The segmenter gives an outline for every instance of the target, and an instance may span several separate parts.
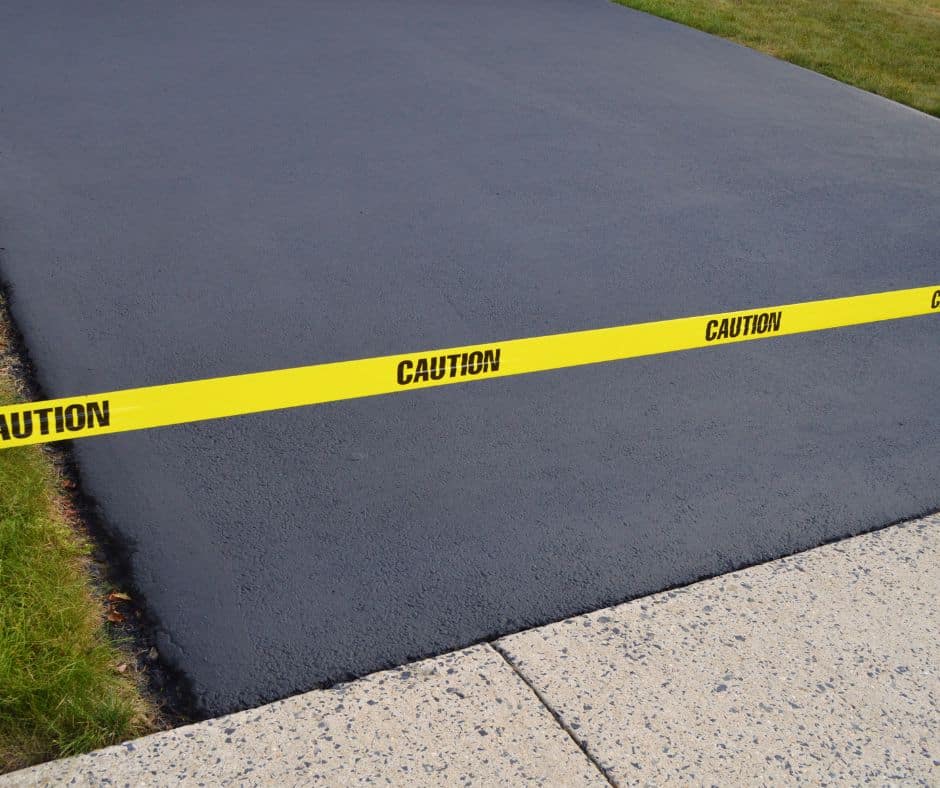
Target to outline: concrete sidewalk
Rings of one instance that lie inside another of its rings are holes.
[[[773,562],[382,673],[354,682],[2,777],[0,785],[105,784],[349,784],[367,782],[406,784],[615,784],[898,783],[940,784],[940,612],[940,516],[935,515]]]

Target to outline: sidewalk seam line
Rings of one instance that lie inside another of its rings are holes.
[[[587,748],[575,733],[562,718],[560,714],[552,707],[544,696],[516,665],[507,653],[498,645],[495,640],[487,644],[501,657],[511,669],[536,697],[540,703],[551,715],[555,721],[564,731],[577,747],[597,770],[608,784],[615,788],[620,788],[618,784],[602,765],[591,755]]]

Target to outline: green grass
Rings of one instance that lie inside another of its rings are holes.
[[[51,464],[37,446],[0,450],[0,773],[56,757],[75,754],[118,742],[148,731],[152,717],[129,669],[119,673],[119,665],[127,660],[103,629],[104,602],[94,593],[87,569],[88,545],[71,526],[62,498],[56,494],[58,480]],[[12,386],[0,366],[0,405],[13,401]],[[0,336],[0,362],[4,347]]]
[[[712,33],[940,117],[940,0],[614,0],[621,4]]]

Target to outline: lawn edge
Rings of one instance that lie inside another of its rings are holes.
[[[92,747],[73,751],[65,750],[50,741],[45,756],[24,752],[0,752],[0,774],[9,773],[56,758],[72,756],[164,730],[178,723],[177,714],[164,709],[164,702],[152,688],[146,664],[137,652],[141,644],[136,627],[109,622],[108,617],[132,622],[140,616],[135,601],[107,597],[113,592],[122,592],[123,588],[111,571],[99,540],[83,515],[85,507],[67,449],[60,444],[28,447],[43,466],[45,494],[48,498],[48,518],[53,527],[67,539],[76,554],[62,557],[63,570],[74,574],[83,587],[81,604],[85,608],[100,645],[109,651],[108,672],[121,698],[131,704],[135,713],[130,727],[120,741],[102,741]],[[0,282],[0,398],[9,396],[19,401],[36,400],[27,360],[9,308],[9,299]]]
[[[692,25],[680,20],[634,5],[633,0],[607,0],[611,5],[661,20],[727,43],[823,78],[839,85],[850,88],[869,97],[873,97],[936,122],[940,122],[940,107],[938,107],[937,114],[863,87],[855,83],[846,81],[806,65],[801,64],[763,49],[748,44],[725,35]]]

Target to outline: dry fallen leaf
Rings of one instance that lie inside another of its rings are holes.
[[[124,673],[127,669],[128,665],[126,663],[122,663],[117,666],[116,670],[120,673]]]
[[[107,615],[107,620],[112,623],[120,623],[125,621],[125,617],[119,612],[114,610],[110,610]]]
[[[117,601],[131,601],[131,597],[127,594],[122,592],[112,592],[108,594],[108,600],[112,602]]]

